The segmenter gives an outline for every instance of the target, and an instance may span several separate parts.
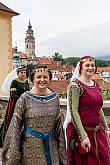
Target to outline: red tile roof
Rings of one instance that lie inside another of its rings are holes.
[[[44,65],[50,65],[51,64],[51,60],[48,58],[44,56],[45,57],[41,57],[37,58],[39,59],[39,64]]]
[[[37,57],[37,58],[39,62],[39,64],[43,65],[47,65],[50,70],[56,70],[64,72],[72,72],[74,69],[75,68],[71,65],[66,65],[68,66],[64,65],[62,67],[62,61],[54,61],[53,58],[45,57],[46,56],[42,57]]]
[[[50,63],[49,68],[51,70],[57,70],[61,71],[61,63],[63,62],[59,61],[51,61],[51,65]]]
[[[18,51],[19,58],[26,59],[27,59],[27,55],[23,52]]]
[[[55,77],[59,80],[61,80],[63,78],[62,74],[55,74]]]
[[[69,80],[52,80],[50,84],[50,87],[51,89],[59,94],[66,93],[68,84],[69,84]]]
[[[102,76],[101,78],[100,73],[97,73],[93,75],[92,78],[92,79],[96,80],[97,79],[102,79]]]
[[[70,80],[52,80],[50,84],[50,87],[51,89],[59,94],[62,94],[67,92],[67,88],[69,84]],[[99,85],[101,88],[106,89],[104,90],[110,89],[110,83],[107,82],[102,79],[95,79],[95,80]]]
[[[68,72],[71,72],[75,70],[74,66],[72,65],[67,65],[66,67]]]
[[[105,90],[110,89],[110,83],[107,82],[102,79],[96,79],[96,81],[100,86],[102,88]]]
[[[110,72],[110,66],[106,67],[99,67],[97,68],[97,72]]]

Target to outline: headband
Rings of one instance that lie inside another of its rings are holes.
[[[96,62],[96,59],[94,58],[84,58],[79,60],[81,61],[79,62],[86,62],[87,61]]]
[[[20,68],[17,68],[17,72],[26,71],[26,68],[22,67],[18,67]]]
[[[46,68],[37,68],[36,71],[36,73],[43,72],[48,72],[48,69]]]

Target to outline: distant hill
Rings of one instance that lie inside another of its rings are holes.
[[[105,55],[107,56],[99,56],[95,58],[101,60],[106,61],[110,61],[110,55]]]

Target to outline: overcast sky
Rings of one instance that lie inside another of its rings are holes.
[[[52,56],[56,51],[63,55],[63,57],[77,56],[80,57],[86,54],[95,56],[110,55],[110,0],[1,0],[0,2],[17,12],[21,14],[12,18],[13,22],[12,24],[13,28],[13,37],[12,35],[13,43],[13,48],[17,44],[19,51],[25,51],[25,43],[26,31],[28,27],[29,18],[33,29],[36,42],[36,56]]]

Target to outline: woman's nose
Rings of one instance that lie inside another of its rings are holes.
[[[23,74],[21,75],[26,76],[26,74]]]
[[[41,81],[44,81],[44,79],[45,78],[41,77]]]
[[[89,65],[89,69],[92,69],[92,67],[93,66]]]

